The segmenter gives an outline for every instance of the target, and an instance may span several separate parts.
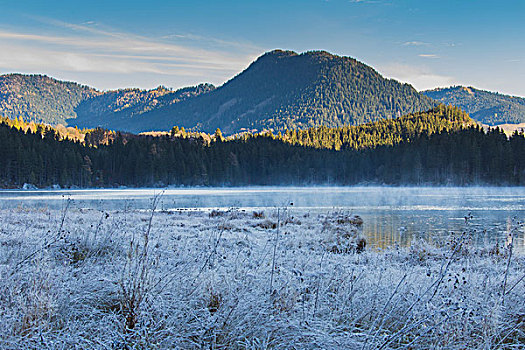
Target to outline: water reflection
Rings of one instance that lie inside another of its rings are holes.
[[[484,247],[494,247],[497,243],[501,248],[509,244],[509,233],[514,234],[514,246],[517,251],[525,254],[525,228],[520,224],[518,215],[523,216],[523,211],[509,213],[505,212],[477,211],[472,212],[472,217],[467,224],[461,212],[453,211],[426,211],[422,212],[406,211],[376,211],[361,214],[364,220],[363,232],[373,247],[380,249],[385,249],[396,245],[404,247],[409,246],[415,240],[423,240],[438,246],[443,246],[451,239],[452,235],[459,235],[466,231],[470,242],[474,245]]]

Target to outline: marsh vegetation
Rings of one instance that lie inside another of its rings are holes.
[[[388,349],[432,348],[462,349],[466,348],[517,349],[525,343],[525,258],[513,252],[512,234],[523,229],[522,223],[515,219],[507,244],[482,247],[471,243],[475,231],[470,224],[473,218],[467,215],[461,232],[452,233],[438,246],[415,239],[408,248],[394,246],[379,252],[364,245],[360,218],[345,210],[329,210],[319,213],[284,208],[258,211],[228,210],[161,210],[155,198],[156,210],[113,210],[81,209],[65,204],[62,209],[0,209],[0,344],[3,349],[90,349],[211,348],[265,349],[280,348],[313,349],[323,348]]]

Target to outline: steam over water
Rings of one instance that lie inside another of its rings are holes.
[[[158,210],[188,209],[222,209],[237,208],[243,210],[266,210],[285,209],[292,215],[299,217],[307,212],[314,215],[336,210],[348,211],[361,216],[364,220],[364,233],[371,245],[376,248],[384,248],[398,244],[404,246],[416,239],[423,239],[436,244],[442,244],[446,242],[451,232],[459,233],[466,229],[465,218],[469,213],[473,216],[468,225],[474,244],[485,245],[504,244],[508,234],[513,231],[515,238],[514,245],[519,253],[525,253],[524,229],[517,224],[525,220],[525,188],[519,187],[497,188],[475,187],[471,188],[389,187],[255,187],[251,188],[185,188],[164,190]],[[144,209],[150,208],[152,196],[160,193],[161,189],[113,189],[105,190],[91,189],[87,190],[37,190],[33,191],[13,190],[0,191],[0,205],[1,209],[21,207],[40,207],[61,208],[68,198],[72,199],[71,206],[75,208],[91,208],[103,210]]]

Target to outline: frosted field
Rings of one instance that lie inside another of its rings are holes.
[[[312,210],[291,208],[253,210],[170,210],[157,203],[157,210],[81,208],[63,200],[60,208],[41,207],[37,208],[20,207],[0,209],[0,348],[5,349],[291,349],[522,349],[525,345],[525,257],[513,248],[515,241],[510,238],[499,246],[474,244],[474,237],[479,230],[469,217],[460,222],[462,229],[449,234],[438,246],[414,238],[407,247],[396,246],[383,250],[364,247],[362,222],[345,209]],[[509,222],[508,232],[516,237],[524,230],[520,221]]]

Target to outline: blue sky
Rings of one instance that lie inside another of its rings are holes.
[[[73,80],[102,89],[130,87],[151,88],[160,85],[176,88],[203,82],[221,84],[248,66],[250,62],[264,52],[277,48],[300,52],[321,49],[340,55],[353,57],[372,66],[385,76],[412,83],[418,90],[460,84],[525,97],[525,0],[485,1],[481,0],[326,0],[206,1],[202,0],[182,1],[22,1],[0,0],[0,72],[44,73],[62,79]]]

